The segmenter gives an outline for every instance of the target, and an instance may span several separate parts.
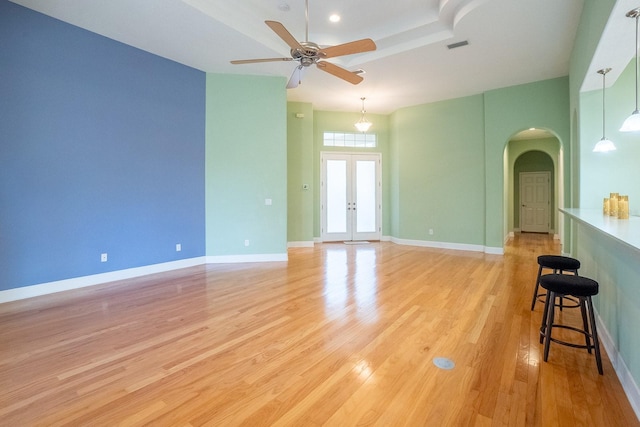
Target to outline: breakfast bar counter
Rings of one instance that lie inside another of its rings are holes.
[[[630,249],[640,252],[640,217],[636,216],[630,216],[629,219],[619,219],[604,214],[601,209],[562,208],[558,210],[578,222],[598,231],[629,247]]]

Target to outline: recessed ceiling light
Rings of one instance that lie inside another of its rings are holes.
[[[286,12],[290,11],[290,7],[288,3],[284,2],[283,2],[278,5],[278,9],[281,11]]]
[[[330,21],[335,23],[339,22],[341,18],[340,15],[336,14],[332,14],[329,18]]]

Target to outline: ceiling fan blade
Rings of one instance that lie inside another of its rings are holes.
[[[329,62],[324,61],[320,61],[315,65],[320,69],[344,80],[355,85],[363,81],[363,77],[355,73],[338,66]]]
[[[266,58],[262,59],[256,59],[238,60],[234,60],[230,61],[232,65],[233,64],[246,64],[253,63],[270,62],[287,61],[291,61],[294,59],[292,58]]]
[[[293,49],[302,49],[302,46],[300,44],[291,34],[280,22],[268,20],[264,22],[286,43]]]
[[[365,52],[376,50],[376,44],[370,39],[363,39],[355,41],[322,49],[321,48],[320,54],[324,58],[328,58]]]
[[[301,82],[306,67],[300,65],[295,68],[290,78],[286,87],[288,89],[292,89],[298,87],[298,86]]]

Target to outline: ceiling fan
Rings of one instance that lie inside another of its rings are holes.
[[[305,0],[305,6],[306,28],[305,41],[298,42],[280,22],[268,20],[264,22],[291,48],[291,58],[272,58],[237,60],[232,60],[231,64],[241,64],[284,61],[298,61],[299,65],[295,69],[287,85],[287,89],[297,87],[301,81],[304,70],[314,64],[320,69],[355,85],[361,82],[364,78],[357,72],[353,72],[325,60],[324,59],[376,50],[376,44],[369,38],[354,41],[334,46],[322,48],[315,43],[308,41],[308,27],[309,21],[308,0]]]

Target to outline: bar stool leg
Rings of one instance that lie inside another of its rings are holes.
[[[560,296],[559,299],[559,307],[560,311],[563,311],[564,306],[563,301],[564,303],[564,299],[563,296]],[[560,274],[563,274],[563,270],[560,270],[559,273]],[[556,271],[557,270],[554,270],[554,274],[559,274]]]
[[[586,297],[588,306],[588,312],[591,325],[591,332],[593,339],[594,343],[595,355],[599,374],[603,376],[603,370],[601,358],[600,348],[598,335],[596,327],[595,316],[594,314],[592,300],[591,296]]]
[[[542,344],[546,335],[547,327],[547,319],[548,315],[549,301],[550,299],[548,295],[545,301],[545,302],[542,319],[540,329],[540,336],[539,340],[540,344]],[[553,302],[551,305],[554,306]]]
[[[540,265],[538,271],[533,297],[531,305],[531,311],[533,311],[538,297],[538,292],[540,283],[539,281],[541,276],[542,270],[542,265]]]
[[[589,327],[587,312],[586,302],[586,298],[582,297],[579,297],[579,301],[582,318],[583,324],[583,330],[588,332],[590,328]],[[587,333],[585,336],[586,347],[589,354],[593,353],[592,352],[593,345],[591,341],[591,336]]]
[[[546,319],[544,341],[544,355],[543,360],[547,363],[550,346],[552,329],[553,329],[555,308],[555,300],[556,296],[555,292],[549,291],[548,290],[546,302],[547,309]]]

